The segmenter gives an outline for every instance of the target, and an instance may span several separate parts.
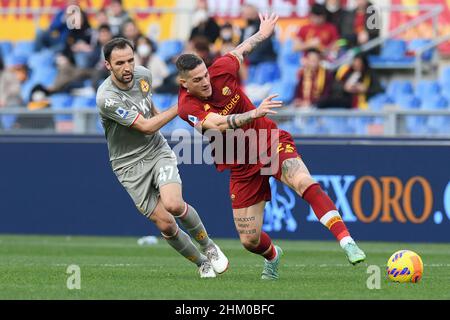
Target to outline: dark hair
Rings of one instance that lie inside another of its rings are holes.
[[[311,11],[311,13],[315,15],[321,16],[325,16],[327,15],[327,11],[325,6],[317,3],[316,3],[312,6]]]
[[[319,49],[315,48],[310,48],[306,50],[305,50],[304,54],[305,58],[307,56],[311,53],[315,53],[318,54],[322,59],[322,53]]]
[[[119,37],[120,38],[115,38],[106,43],[103,49],[104,56],[105,60],[109,62],[110,60],[111,52],[115,49],[123,49],[129,46],[133,51],[134,53],[135,49],[133,43],[125,38]]]
[[[184,73],[182,72],[190,71],[194,69],[199,65],[203,63],[203,61],[201,58],[194,54],[181,54],[176,61],[176,66],[179,73]]]
[[[353,61],[357,59],[360,59],[363,65],[364,73],[368,72],[370,70],[370,66],[368,58],[366,54],[361,52],[362,53],[358,53],[353,59]]]
[[[107,31],[111,32],[111,28],[110,28],[109,24],[102,24],[98,26],[97,30],[100,31]]]

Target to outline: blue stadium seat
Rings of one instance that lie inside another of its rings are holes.
[[[426,120],[426,134],[437,134],[450,133],[450,116],[442,116],[435,115],[429,116]],[[449,100],[442,96],[437,95],[433,97],[430,97],[427,101],[422,101],[421,109],[436,110],[449,110]]]
[[[373,55],[369,56],[369,62],[373,68],[401,68],[405,67],[409,68],[414,66],[414,57],[408,56],[406,55],[407,49],[407,45],[406,41],[399,39],[387,39],[383,45],[379,56],[375,56]]]
[[[438,82],[433,80],[422,80],[417,83],[417,84],[415,88],[415,95],[422,100],[427,100],[436,96],[440,94],[440,86]]]
[[[34,41],[19,41],[17,42],[16,42],[13,49],[13,53],[15,54],[24,56],[28,58],[30,56],[31,56],[34,51],[35,47],[35,45]]]
[[[280,71],[276,62],[262,62],[256,66],[253,77],[249,77],[249,83],[263,84],[270,83],[274,82],[280,78]]]
[[[177,95],[167,94],[162,94],[154,93],[152,96],[152,100],[157,109],[161,111],[168,109],[168,108],[176,103],[178,98]]]
[[[418,50],[430,44],[433,41],[430,39],[413,39],[408,43],[407,47],[407,51],[411,53],[415,53]],[[434,51],[433,49],[429,49],[422,54],[422,59],[425,61],[431,61],[432,57],[433,57]]]
[[[31,54],[28,59],[28,66],[32,69],[36,69],[42,67],[50,67],[54,65],[54,63],[55,55],[53,51],[49,50],[42,50],[42,51],[34,53]]]
[[[393,100],[394,100],[400,95],[413,94],[413,86],[411,82],[410,81],[402,80],[392,80],[388,85],[386,91],[387,96]]]
[[[439,82],[442,84],[450,84],[450,66],[448,67],[444,67],[441,72],[440,79],[439,77]]]
[[[41,66],[43,67],[36,68],[33,70],[31,75],[30,80],[36,84],[41,84],[44,86],[49,86],[53,84],[57,76],[58,72],[56,68],[55,67]]]
[[[426,121],[425,117],[421,116],[406,116],[405,121],[407,132],[413,134],[423,134],[426,127]],[[402,108],[407,109],[416,109],[420,108],[421,103],[420,99],[413,95],[400,95],[396,100],[396,104]]]
[[[183,41],[177,40],[165,40],[167,41],[163,41],[158,44],[157,55],[163,59],[165,61],[167,61],[174,56],[178,55],[182,52],[184,45]]]
[[[282,101],[286,105],[290,104],[294,98],[296,84],[288,82],[278,81],[273,84],[273,85],[271,89],[271,94],[275,94],[276,93],[280,95],[275,99]]]
[[[8,130],[12,129],[15,123],[16,123],[17,115],[9,114],[4,115],[0,116],[0,122],[1,120],[0,127],[4,130]]]
[[[420,108],[421,103],[420,99],[413,95],[409,94],[403,94],[405,95],[400,95],[395,99],[395,103],[402,108],[407,109],[416,109]]]
[[[75,97],[74,97],[71,104],[72,108],[96,108],[96,97],[94,96],[77,96]]]
[[[368,102],[369,109],[374,111],[378,111],[382,110],[385,105],[394,103],[394,99],[390,98],[388,94],[382,93],[374,96],[369,99]]]
[[[1,42],[0,43],[0,54],[3,58],[5,57],[12,52],[13,47],[11,42],[3,41]]]
[[[72,107],[73,98],[71,95],[63,93],[57,93],[50,96],[50,100],[51,108],[55,110],[68,109]],[[55,115],[55,122],[62,121],[72,120],[72,115],[65,115],[59,114],[61,115]]]
[[[438,94],[434,94],[436,95],[431,96],[426,99],[422,99],[421,104],[421,109],[431,110],[442,109],[447,109],[449,105],[448,99],[445,98],[445,97]]]

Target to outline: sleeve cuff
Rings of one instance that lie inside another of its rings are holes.
[[[129,127],[131,128],[135,123],[139,117],[140,115],[140,114],[139,112]]]

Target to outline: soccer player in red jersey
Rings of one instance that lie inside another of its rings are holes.
[[[208,68],[198,56],[191,54],[184,54],[179,57],[176,63],[180,78],[180,87],[178,105],[179,116],[205,135],[212,132],[225,136],[225,142],[230,143],[226,135],[240,130],[243,135],[239,138],[251,137],[251,132],[256,132],[256,140],[237,151],[245,154],[245,164],[236,160],[236,155],[229,161],[222,162],[217,160],[220,147],[215,149],[215,163],[219,172],[230,168],[230,193],[235,224],[242,244],[248,251],[261,255],[265,258],[264,268],[261,279],[277,279],[279,262],[282,251],[262,229],[263,217],[265,204],[271,197],[269,181],[270,175],[263,173],[267,163],[261,160],[263,152],[275,159],[276,167],[272,174],[277,179],[292,188],[307,202],[311,205],[319,221],[328,228],[340,243],[351,263],[355,264],[365,259],[365,254],[354,242],[334,204],[318,183],[313,180],[306,166],[298,154],[293,139],[288,132],[278,129],[276,123],[264,116],[276,113],[276,109],[282,106],[282,102],[274,100],[277,95],[272,95],[263,100],[259,107],[255,108],[238,83],[238,72],[243,60],[258,44],[272,35],[278,18],[275,14],[264,16],[260,14],[261,23],[259,31],[229,53],[219,58]],[[252,161],[250,154],[254,146],[269,141],[269,145],[263,150],[259,150],[257,161]],[[227,159],[231,149],[224,147]]]

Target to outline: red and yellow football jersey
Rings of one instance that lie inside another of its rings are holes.
[[[198,98],[192,95],[184,88],[180,87],[178,103],[178,113],[181,118],[186,121],[192,126],[196,126],[203,123],[210,113],[216,113],[225,116],[233,114],[242,114],[256,108],[240,87],[238,78],[239,62],[235,56],[231,54],[227,54],[217,59],[208,69],[213,93],[208,99],[204,100]],[[268,147],[264,150],[258,150],[258,156],[262,152],[270,154],[271,134],[271,130],[277,130],[277,125],[270,118],[263,117],[254,120],[246,125],[241,127],[245,134],[250,128],[255,130],[258,141],[257,145],[259,146],[259,139],[267,139],[267,143],[260,144]],[[262,166],[261,161],[247,161],[249,156],[249,148],[255,146],[254,142],[251,146],[247,143],[245,149],[245,163],[220,163],[216,160],[216,166],[219,171],[227,169],[231,169],[232,175],[238,177],[245,177],[250,176],[257,172]],[[267,134],[261,134],[262,129],[266,130]]]

